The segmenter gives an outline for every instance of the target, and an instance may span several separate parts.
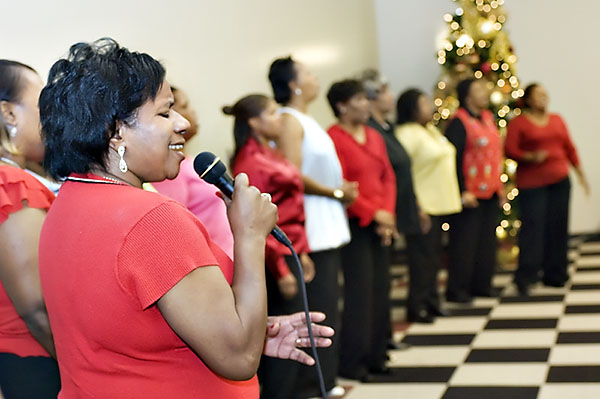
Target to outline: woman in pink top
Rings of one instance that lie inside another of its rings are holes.
[[[199,178],[193,167],[193,158],[186,154],[186,158],[181,162],[179,175],[174,180],[166,180],[153,184],[154,188],[160,193],[172,198],[184,205],[208,227],[211,238],[229,257],[233,259],[233,237],[227,217],[225,203],[215,194],[219,189]],[[198,125],[195,111],[190,107],[188,97],[183,90],[171,87],[174,98],[174,109],[190,122],[190,127],[184,134],[186,142],[196,135],[198,129]]]

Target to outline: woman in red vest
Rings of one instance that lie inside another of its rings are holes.
[[[543,281],[545,285],[563,287],[568,278],[567,269],[567,250],[570,185],[569,176],[569,166],[573,166],[585,191],[589,194],[589,186],[580,165],[578,156],[563,119],[558,115],[547,111],[548,97],[544,87],[534,83],[527,87],[523,98],[525,112],[509,123],[505,146],[507,156],[518,161],[517,176],[517,186],[520,191],[519,200],[522,223],[522,228],[519,234],[519,267],[515,275],[515,282],[521,295],[528,295],[528,286],[540,279],[539,273],[543,270]]]
[[[448,274],[446,297],[449,302],[469,303],[474,296],[492,297],[498,294],[492,288],[491,282],[496,262],[496,253],[497,245],[495,233],[498,205],[504,198],[500,177],[502,168],[502,145],[493,116],[487,108],[489,103],[489,94],[484,81],[471,79],[461,81],[457,87],[460,106],[446,130],[446,135],[456,148],[457,175],[464,209],[451,220]]]

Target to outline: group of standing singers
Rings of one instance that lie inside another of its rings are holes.
[[[259,397],[268,398],[308,398],[320,395],[311,359],[299,349],[308,345],[298,285],[306,283],[314,321],[324,321],[338,332],[331,343],[331,328],[315,325],[326,388],[330,396],[344,395],[336,376],[369,382],[389,373],[385,351],[392,344],[390,312],[390,249],[400,232],[405,238],[410,273],[407,320],[426,324],[449,313],[441,306],[437,277],[442,264],[442,222],[450,223],[446,301],[467,304],[475,297],[499,295],[491,284],[496,262],[496,219],[505,198],[500,178],[504,154],[518,161],[517,177],[522,221],[519,262],[514,282],[524,296],[535,282],[561,287],[567,280],[567,230],[569,195],[569,165],[573,165],[585,189],[589,189],[563,119],[547,111],[547,93],[538,83],[525,89],[523,114],[510,122],[504,144],[488,107],[489,93],[483,80],[463,80],[457,87],[460,106],[443,133],[432,124],[432,100],[418,88],[404,91],[395,102],[388,82],[374,70],[332,84],[326,96],[337,121],[326,132],[307,111],[319,93],[319,82],[307,66],[289,57],[276,59],[267,71],[274,95],[248,94],[222,110],[234,118],[234,150],[230,165],[236,177],[234,198],[228,209],[212,187],[198,178],[184,149],[185,140],[196,134],[197,120],[183,89],[169,86],[163,66],[147,54],[132,52],[107,39],[90,44],[78,43],[52,67],[46,86],[28,65],[0,60],[0,162],[0,280],[0,385],[6,398],[16,397],[27,388],[54,398],[62,385],[61,398],[90,397]],[[305,273],[303,282],[286,248],[268,235],[276,220],[291,240]],[[57,198],[43,185],[53,183],[45,177],[64,182]],[[395,106],[396,122],[388,119]]]

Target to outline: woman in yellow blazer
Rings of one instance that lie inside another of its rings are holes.
[[[436,127],[431,123],[433,112],[431,101],[424,93],[417,89],[409,89],[401,94],[397,102],[397,127],[395,132],[397,139],[401,142],[411,159],[413,183],[416,197],[421,211],[429,215],[431,220],[431,228],[419,234],[406,234],[410,274],[409,304],[414,303],[427,307],[438,300],[437,283],[437,275],[441,265],[441,227],[447,215],[458,213],[462,210],[460,194],[456,173],[456,152],[454,147]]]

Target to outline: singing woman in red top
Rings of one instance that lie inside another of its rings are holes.
[[[240,398],[259,399],[259,386],[255,375],[262,351],[286,358],[303,358],[302,352],[283,339],[273,343],[271,330],[287,330],[281,321],[267,332],[264,254],[265,240],[277,220],[277,210],[266,195],[249,186],[246,174],[237,175],[228,214],[234,239],[233,262],[211,239],[205,227],[185,206],[157,193],[144,191],[141,184],[176,177],[183,157],[183,136],[190,123],[173,109],[174,99],[162,65],[148,54],[128,51],[109,38],[90,43],[73,44],[67,57],[54,63],[40,98],[40,118],[45,138],[45,167],[53,177],[67,179],[46,217],[40,237],[39,273],[53,333],[62,385],[58,398],[165,399]]]
[[[540,84],[531,84],[526,89],[523,98],[525,112],[509,123],[505,145],[506,155],[518,162],[517,179],[522,226],[519,235],[519,267],[515,274],[515,282],[521,294],[527,295],[529,286],[539,280],[542,271],[544,285],[562,287],[568,279],[567,269],[568,223],[570,190],[569,165],[573,166],[586,193],[589,194],[589,186],[580,164],[578,156],[563,119],[557,114],[547,112],[548,96],[545,89]]]
[[[309,248],[304,227],[303,186],[302,177],[298,168],[270,146],[270,141],[277,139],[282,131],[281,118],[275,101],[263,95],[255,94],[243,97],[234,104],[223,108],[224,113],[235,117],[234,130],[235,152],[231,162],[234,174],[246,173],[251,183],[263,192],[271,194],[272,200],[278,207],[278,224],[290,239],[301,260],[305,281],[310,282],[314,276],[314,265],[308,254]],[[271,236],[266,241],[266,265],[270,272],[266,276],[269,315],[290,314],[302,310],[302,299],[298,294],[299,274],[289,250]],[[262,386],[261,397],[265,399],[292,397],[300,365],[293,361],[263,357],[258,374]]]
[[[60,380],[52,335],[42,295],[38,269],[38,247],[41,227],[54,196],[44,185],[24,170],[28,162],[40,163],[43,157],[43,145],[40,138],[38,100],[43,84],[39,76],[31,67],[14,61],[0,60],[0,387],[5,398],[27,398],[56,399],[60,386]]]
[[[383,138],[373,129],[366,125],[370,115],[370,105],[362,83],[356,80],[345,80],[333,84],[328,92],[327,97],[338,122],[327,130],[335,145],[342,168],[345,180],[358,182],[358,198],[347,208],[352,240],[343,250],[343,270],[345,278],[340,360],[340,375],[347,378],[368,380],[375,379],[375,374],[384,374],[388,372],[385,365],[386,355],[386,344],[390,326],[389,278],[389,246],[396,231],[395,203],[396,199],[396,181]]]

